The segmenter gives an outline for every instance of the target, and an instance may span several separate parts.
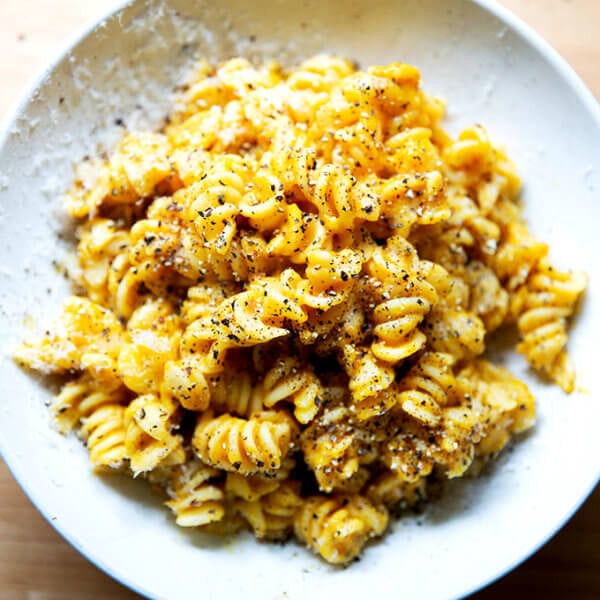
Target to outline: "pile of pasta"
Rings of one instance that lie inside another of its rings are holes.
[[[516,324],[521,338],[516,348],[534,368],[569,392],[574,388],[574,371],[566,351],[567,323],[587,282],[584,273],[558,270],[548,259],[548,246],[534,237],[522,220],[517,171],[502,149],[492,144],[482,126],[470,127],[453,140],[442,130],[443,102],[422,92],[417,68],[399,63],[359,70],[349,60],[319,55],[288,71],[271,62],[256,67],[240,57],[214,67],[202,61],[178,94],[174,112],[160,132],[127,133],[108,159],[83,163],[65,203],[78,224],[76,294],[66,300],[60,317],[44,334],[24,342],[15,355],[24,366],[67,378],[51,407],[62,432],[78,431],[96,468],[143,477],[165,492],[178,525],[222,534],[249,528],[259,539],[280,540],[293,534],[330,563],[344,564],[357,557],[368,539],[384,534],[390,515],[424,501],[430,481],[472,474],[535,421],[535,402],[526,385],[504,369],[481,358],[490,335],[504,324]]]

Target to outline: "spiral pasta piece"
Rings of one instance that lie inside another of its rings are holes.
[[[325,164],[314,169],[311,180],[315,184],[310,188],[309,197],[318,209],[320,217],[330,231],[340,232],[345,229],[352,228],[356,220],[375,221],[379,218],[380,210],[380,202],[375,190],[370,189],[370,185],[366,183],[361,185],[355,177],[341,166],[333,164]]]
[[[427,302],[421,297],[415,298],[396,298],[385,301],[378,305],[373,314],[375,326],[374,331],[377,341],[373,343],[372,348],[373,354],[378,358],[386,362],[394,364],[420,350],[425,344],[426,336],[416,328],[431,308],[431,304]]]
[[[434,426],[438,424],[442,416],[441,408],[449,403],[449,396],[455,385],[454,375],[452,371],[454,360],[451,355],[440,353],[425,353],[416,364],[398,383],[397,405],[405,412],[425,425]]]
[[[449,478],[460,477],[471,465],[475,457],[475,448],[485,435],[486,409],[479,403],[472,403],[473,395],[464,388],[459,386],[452,369],[455,361],[451,355],[440,353],[425,353],[409,372],[398,383],[396,400],[403,414],[396,426],[395,435],[386,441],[382,449],[382,462],[406,484],[415,484],[431,474],[435,466]]]
[[[81,370],[86,367],[85,356],[91,354],[104,356],[110,359],[116,359],[123,337],[123,329],[121,324],[113,313],[86,298],[71,296],[63,304],[61,313],[53,325],[41,335],[25,341],[14,352],[15,360],[28,367],[46,374]]]
[[[162,389],[169,394],[180,403],[183,408],[188,410],[199,411],[205,410],[209,406],[211,398],[211,392],[209,384],[203,372],[203,367],[202,362],[187,357],[180,360],[167,362],[164,366]]]
[[[173,472],[168,488],[168,492],[171,499],[165,503],[175,515],[177,525],[184,527],[200,527],[222,520],[225,514],[224,501],[225,496],[222,487],[214,481],[219,476],[219,471],[196,460],[192,460],[176,467]]]
[[[216,346],[221,349],[225,348],[250,346],[266,342],[289,334],[289,330],[282,326],[286,321],[301,322],[306,321],[306,314],[293,295],[293,290],[285,283],[286,271],[281,278],[266,278],[248,287],[246,291],[231,296],[222,302],[210,318],[205,318],[199,322],[194,334],[197,339],[216,342]]]
[[[367,429],[360,428],[353,418],[351,411],[341,403],[325,409],[322,414],[303,431],[300,444],[306,464],[314,474],[320,490],[327,493],[345,488],[353,480],[352,486],[357,480],[363,480],[362,466],[375,462],[378,457],[378,443],[377,436]]]
[[[257,413],[248,419],[237,418],[227,414],[215,418],[209,410],[200,419],[195,429],[192,441],[194,451],[203,462],[227,471],[236,471],[242,474],[251,474],[261,472],[272,472],[278,469],[291,447],[297,434],[296,426],[290,416],[285,411],[265,411]]]
[[[423,425],[416,418],[403,421],[398,432],[385,444],[381,454],[383,463],[401,479],[408,484],[413,484],[430,475],[436,465],[447,478],[459,477],[464,474],[471,465],[475,456],[475,444],[480,441],[481,435],[477,414],[464,404],[443,409],[439,426]]]
[[[59,431],[64,434],[68,433],[74,428],[80,424],[81,420],[88,417],[103,405],[124,403],[126,396],[122,387],[114,389],[103,389],[87,376],[85,375],[76,380],[65,384],[53,401],[51,407]]]
[[[178,426],[176,411],[177,407],[170,399],[152,394],[147,394],[138,397],[131,402],[125,411],[124,418],[126,431],[125,438],[125,445],[131,468],[134,474],[146,472],[160,466],[176,465],[185,461],[185,454],[182,437],[175,432]]]
[[[89,416],[83,418],[80,433],[81,437],[86,443],[90,456],[91,463],[97,468],[121,469],[124,465],[127,455],[125,444],[124,407],[120,405],[110,404],[103,404],[95,409]]]
[[[395,372],[392,367],[375,356],[371,348],[350,345],[346,345],[343,349],[341,360],[343,366],[349,377],[348,388],[351,394],[358,419],[366,419],[384,413],[393,406],[394,401],[387,391],[393,383],[395,378]]]
[[[364,497],[357,495],[348,497],[344,496],[314,496],[306,499],[300,509],[295,519],[294,525],[296,536],[331,564],[346,564],[358,556],[369,539],[383,534],[388,524],[388,515],[385,508],[376,506]]]
[[[300,482],[285,481],[277,484],[277,488],[254,501],[250,501],[239,499],[234,501],[234,507],[248,523],[254,534],[258,539],[281,540],[289,536],[292,530],[294,517],[302,503],[299,492]]]
[[[77,217],[85,217],[96,212],[102,205],[134,204],[138,199],[151,195],[161,183],[173,174],[168,158],[168,143],[163,135],[146,132],[144,133],[130,133],[121,141],[110,161],[100,166],[94,179],[81,177],[78,184],[66,197],[67,208],[71,214]]]
[[[256,171],[252,179],[248,184],[239,204],[240,214],[248,220],[251,226],[258,230],[274,233],[273,238],[277,237],[275,232],[287,222],[290,226],[295,224],[295,219],[298,215],[299,207],[294,203],[288,203],[284,194],[285,188],[284,184],[275,173],[270,170],[267,165],[263,164]],[[278,242],[274,242],[275,246],[279,246]],[[282,250],[285,245],[281,245]]]
[[[508,370],[494,365],[484,360],[477,360],[461,370],[457,377],[457,391],[462,395],[471,398],[482,416],[480,427],[480,439],[475,448],[476,457],[480,460],[488,460],[498,454],[508,443],[514,435],[525,432],[534,425],[536,414],[535,401],[526,384],[516,379]]]
[[[213,162],[203,175],[200,180],[181,190],[174,195],[183,207],[182,215],[184,219],[196,234],[199,244],[210,246],[216,254],[226,255],[237,230],[236,217],[239,212],[238,208],[249,176],[249,169],[247,164],[237,156],[225,156],[223,160]]]
[[[176,358],[181,332],[180,320],[173,307],[169,302],[160,299],[148,301],[133,312],[128,322],[126,342],[120,349],[118,359],[118,370],[124,384],[131,390],[139,394],[159,393],[166,363]]]
[[[382,208],[381,214],[397,233],[407,237],[417,225],[430,225],[446,222],[452,213],[450,204],[445,193],[445,180],[442,174],[436,169],[425,173],[418,172],[413,175],[402,174],[377,183],[375,190]],[[417,155],[417,159],[423,159]]]
[[[500,279],[508,290],[515,290],[526,281],[529,275],[540,261],[548,255],[548,246],[533,236],[523,223],[509,223],[506,227],[506,234],[492,260],[492,264]]]
[[[271,408],[284,400],[293,403],[295,417],[302,424],[309,423],[315,416],[322,402],[323,389],[319,379],[310,367],[301,365],[297,358],[287,357],[278,361],[265,375],[259,385],[259,389],[255,390],[255,395],[262,396],[261,404],[267,408]]]
[[[81,269],[79,280],[91,300],[106,307],[110,307],[110,291],[108,287],[110,268],[117,256],[126,250],[130,242],[128,231],[118,228],[114,220],[99,218],[82,224],[79,233],[80,241],[77,248],[79,264]]]
[[[351,292],[354,286],[354,281],[362,271],[362,258],[358,252],[350,249],[345,249],[337,252],[322,250],[316,250],[308,253],[305,275],[305,279],[296,283],[296,292],[299,296],[302,304],[316,309],[325,310],[344,302]]]
[[[286,214],[285,219],[275,231],[268,245],[268,250],[271,254],[289,257],[290,261],[295,264],[302,264],[308,262],[311,252],[321,250],[328,250],[332,244],[331,237],[324,223],[315,215],[310,213],[306,214],[295,204],[285,204],[284,209]]]
[[[479,254],[484,258],[493,257],[501,241],[502,235],[502,229],[500,225],[480,210],[476,202],[466,195],[463,188],[456,189],[450,188],[448,204],[452,213],[444,227],[444,242],[438,242],[438,253],[443,252],[448,253],[450,240],[457,242],[471,251]],[[445,262],[453,261],[451,257],[446,257]]]
[[[394,364],[418,351],[425,345],[426,335],[417,328],[438,300],[438,295],[434,286],[427,281],[424,270],[428,268],[428,264],[420,265],[414,246],[399,236],[389,239],[385,249],[377,249],[370,258],[367,267],[369,274],[381,286],[374,289],[379,301],[373,312],[374,333],[375,339],[371,347],[373,354],[382,361]]]
[[[181,225],[176,219],[156,217],[138,220],[131,229],[131,243],[127,250],[127,257],[130,273],[135,277],[139,286],[148,290],[158,297],[167,297],[169,290],[179,285],[188,285],[192,282],[180,276],[190,274],[186,271],[180,274],[175,267],[180,263],[175,260],[180,246],[180,229]]]
[[[575,305],[587,284],[587,277],[581,271],[569,272],[559,271],[546,260],[538,266],[528,282],[524,309],[518,320],[518,326],[522,339],[516,350],[524,355],[531,366],[546,373],[568,393],[574,389],[575,374],[574,369],[565,350],[567,339],[567,320],[573,313]]]
[[[469,359],[481,354],[485,348],[485,327],[482,320],[473,312],[466,310],[456,310],[441,306],[435,309],[428,315],[424,328],[431,342],[431,348],[436,352],[451,354],[456,360]]]

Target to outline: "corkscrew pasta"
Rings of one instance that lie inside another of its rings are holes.
[[[51,406],[59,431],[76,431],[87,446],[95,470],[116,471],[145,480],[163,492],[177,525],[227,535],[246,527],[259,539],[281,540],[293,535],[331,564],[347,564],[359,555],[369,540],[384,534],[390,517],[425,502],[432,484],[477,472],[535,420],[535,401],[526,384],[482,357],[489,337],[501,326],[516,326],[521,338],[516,348],[534,369],[570,394],[575,387],[575,372],[567,351],[568,323],[586,286],[586,274],[555,268],[546,245],[530,232],[521,215],[518,174],[511,160],[479,124],[452,138],[442,128],[444,103],[421,90],[419,70],[401,62],[360,70],[348,60],[321,54],[287,71],[273,61],[257,66],[240,57],[216,66],[201,62],[178,97],[172,114],[160,132],[128,132],[107,159],[83,165],[66,197],[66,210],[76,222],[78,270],[72,274],[78,293],[67,299],[57,320],[16,349],[15,358],[25,367],[62,378],[63,384]]]

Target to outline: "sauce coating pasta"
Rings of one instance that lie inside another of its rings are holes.
[[[566,350],[568,322],[586,285],[585,273],[558,270],[549,259],[549,247],[531,234],[521,216],[518,175],[512,162],[480,125],[468,128],[454,140],[442,128],[444,104],[421,90],[419,70],[401,62],[360,70],[348,60],[322,55],[286,71],[274,62],[256,66],[239,57],[218,66],[199,63],[162,132],[127,132],[108,160],[95,163],[95,178],[78,177],[66,198],[67,212],[77,221],[79,271],[73,275],[80,292],[65,301],[60,318],[39,337],[25,341],[14,355],[23,366],[68,378],[51,406],[62,434],[75,430],[86,443],[94,469],[140,476],[164,492],[177,525],[228,534],[246,527],[260,539],[281,540],[293,535],[332,564],[346,564],[358,556],[369,539],[384,534],[391,515],[425,501],[431,482],[476,472],[535,421],[535,401],[526,384],[481,357],[491,334],[501,326],[515,324],[522,338],[516,348],[532,367],[571,393],[576,376]]]

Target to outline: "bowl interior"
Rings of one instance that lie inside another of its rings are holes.
[[[598,319],[598,262],[600,243],[597,233],[600,152],[598,109],[582,86],[555,56],[517,25],[468,0],[419,0],[293,1],[244,0],[147,2],[138,0],[111,17],[87,35],[51,69],[19,109],[0,148],[0,337],[3,351],[0,360],[0,441],[3,455],[20,482],[43,513],[77,547],[101,567],[134,588],[154,597],[185,597],[199,585],[206,596],[229,597],[242,592],[251,597],[318,597],[351,590],[357,595],[402,588],[404,595],[433,598],[463,595],[494,578],[524,558],[563,522],[599,478],[600,438],[596,431],[600,410],[591,392],[599,385],[593,375]],[[221,541],[179,530],[142,483],[92,475],[84,448],[74,438],[64,438],[50,428],[46,406],[52,392],[12,363],[9,352],[32,324],[55,313],[69,287],[52,263],[65,255],[65,244],[56,237],[65,227],[59,198],[71,180],[73,163],[112,146],[122,132],[114,120],[122,117],[129,128],[156,128],[169,111],[173,89],[198,57],[220,60],[239,55],[255,60],[276,58],[285,64],[294,64],[318,52],[337,53],[359,61],[362,66],[401,60],[421,68],[425,90],[445,97],[448,103],[447,127],[455,134],[464,125],[481,123],[508,148],[524,179],[524,203],[532,231],[550,243],[558,265],[584,268],[591,276],[590,286],[570,342],[582,391],[568,398],[528,371],[522,358],[498,344],[495,357],[527,381],[539,400],[538,426],[481,479],[450,484],[445,497],[421,516],[402,518],[384,540],[368,549],[361,562],[345,570],[332,569],[293,543],[282,546],[259,544],[249,536]]]

